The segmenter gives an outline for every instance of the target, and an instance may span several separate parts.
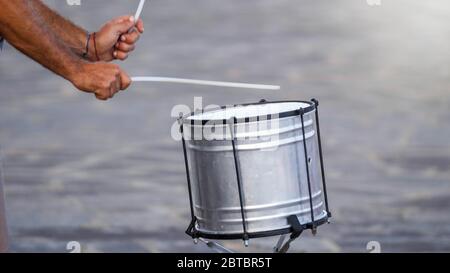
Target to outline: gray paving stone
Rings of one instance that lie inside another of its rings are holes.
[[[371,7],[363,1],[213,0],[184,1],[154,0],[145,10],[146,33],[140,41],[140,46],[123,66],[132,75],[155,75],[282,84],[281,92],[261,92],[161,84],[136,84],[109,103],[101,103],[77,91],[69,84],[54,76],[6,45],[0,57],[0,142],[4,156],[7,204],[13,252],[65,252],[67,241],[79,240],[85,252],[208,252],[204,246],[193,244],[183,233],[189,221],[188,202],[180,143],[171,140],[170,131],[175,120],[170,114],[172,107],[179,103],[192,107],[195,96],[202,96],[205,104],[224,104],[256,101],[260,99],[309,99],[316,96],[321,102],[321,118],[330,200],[334,215],[333,223],[322,228],[316,237],[307,234],[293,246],[293,251],[304,252],[366,251],[368,241],[379,241],[384,252],[411,251],[450,251],[450,218],[448,213],[450,192],[450,115],[449,70],[450,56],[448,50],[450,5],[444,0],[427,1],[413,0],[383,1],[380,7]],[[82,7],[71,7],[52,1],[59,11],[91,30],[113,16],[134,12],[135,7],[127,1],[82,1]],[[243,249],[241,242],[228,242],[227,246],[243,251],[270,251],[275,239],[254,240],[249,249]]]

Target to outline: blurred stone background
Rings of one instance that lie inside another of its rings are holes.
[[[204,105],[252,102],[261,99],[303,99],[318,98],[321,102],[321,118],[331,207],[334,215],[333,224],[322,227],[316,237],[307,233],[293,245],[293,252],[365,252],[368,241],[379,241],[383,252],[450,251],[450,82],[449,23],[450,3],[445,0],[382,0],[380,6],[371,6],[364,0],[307,1],[285,0],[198,0],[192,1],[150,0],[143,13],[147,30],[134,54],[122,66],[132,75],[180,76],[204,79],[281,84],[284,88],[278,92],[268,92],[163,84],[137,84],[107,103],[96,101],[90,96],[76,91],[70,84],[48,72],[7,45],[0,56],[0,142],[4,159],[5,183],[12,248],[14,252],[66,252],[67,241],[80,241],[85,252],[209,252],[202,244],[197,246],[183,233],[190,219],[181,144],[171,139],[170,131],[175,119],[171,115],[172,108],[179,103],[193,107],[194,97],[203,97]],[[105,21],[115,16],[135,13],[138,1],[100,0],[81,0],[82,6],[68,6],[64,0],[46,1],[69,18],[90,30],[96,30]],[[246,251],[270,251],[276,238],[253,240],[249,249],[243,250],[240,241],[227,243],[230,248]]]

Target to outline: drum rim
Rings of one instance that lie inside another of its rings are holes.
[[[210,233],[199,231],[195,229],[194,231],[195,237],[200,238],[219,240],[229,240],[242,239],[244,235],[243,233],[221,234]],[[293,232],[292,226],[288,228],[281,229],[265,231],[249,233],[247,234],[249,239],[269,237],[287,234],[289,234]],[[313,224],[312,222],[302,225],[302,228],[305,230],[312,229],[316,227],[320,226],[328,222],[329,218],[330,217],[326,216],[317,220]]]
[[[203,111],[198,110],[190,113],[182,117],[183,124],[192,125],[199,125],[201,120],[202,125],[211,124],[225,124],[230,121],[226,119],[215,119],[193,120],[188,120],[188,118],[201,113],[206,113],[223,109],[230,107],[246,106],[259,105],[271,104],[284,103],[304,103],[310,105],[302,110],[307,114],[315,110],[317,105],[312,101],[291,100],[287,100],[271,101],[261,100],[260,102],[252,103],[237,104],[217,107]],[[235,124],[253,122],[263,120],[270,120],[272,119],[271,115],[257,115],[238,119],[236,119]],[[298,116],[300,115],[300,109],[294,110],[283,112],[278,113],[277,119]]]

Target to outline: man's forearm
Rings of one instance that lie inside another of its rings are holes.
[[[71,81],[73,76],[79,69],[82,60],[75,54],[56,37],[52,30],[46,27],[46,23],[42,18],[40,11],[35,8],[34,1],[26,0],[0,0],[0,30],[1,34],[9,43],[28,56],[52,71],[57,74]]]
[[[56,12],[51,9],[40,0],[32,0],[31,3],[41,16],[44,21],[50,30],[54,32],[55,36],[59,38],[66,45],[76,54],[81,57],[85,53],[86,49],[87,35],[87,31],[68,20],[63,17]],[[89,58],[93,56],[88,56]]]

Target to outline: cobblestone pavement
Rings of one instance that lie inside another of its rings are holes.
[[[145,11],[146,33],[134,55],[123,65],[131,75],[155,75],[282,84],[282,92],[266,92],[160,84],[136,84],[110,102],[102,103],[77,91],[70,85],[19,54],[8,45],[0,56],[0,138],[4,159],[7,205],[13,252],[49,251],[64,252],[68,241],[79,241],[86,252],[199,252],[208,251],[203,245],[196,246],[183,234],[189,220],[188,200],[180,144],[170,138],[171,127],[175,120],[171,115],[172,106],[179,104],[193,105],[194,96],[202,96],[205,105],[251,102],[261,99],[320,99],[322,107],[321,116],[330,199],[334,215],[333,223],[320,229],[317,237],[307,234],[293,246],[293,251],[304,252],[366,251],[368,241],[379,241],[383,251],[450,251],[450,102],[449,3],[445,0],[424,1],[416,0],[381,1],[381,6],[370,6],[363,0],[310,1],[280,0],[199,0],[195,1],[151,0]],[[83,1],[80,7],[68,7],[61,0],[55,5],[61,12],[92,30],[113,16],[134,12],[137,1]],[[244,250],[238,241],[226,245],[242,251],[270,251],[275,239],[252,240],[250,248]]]

